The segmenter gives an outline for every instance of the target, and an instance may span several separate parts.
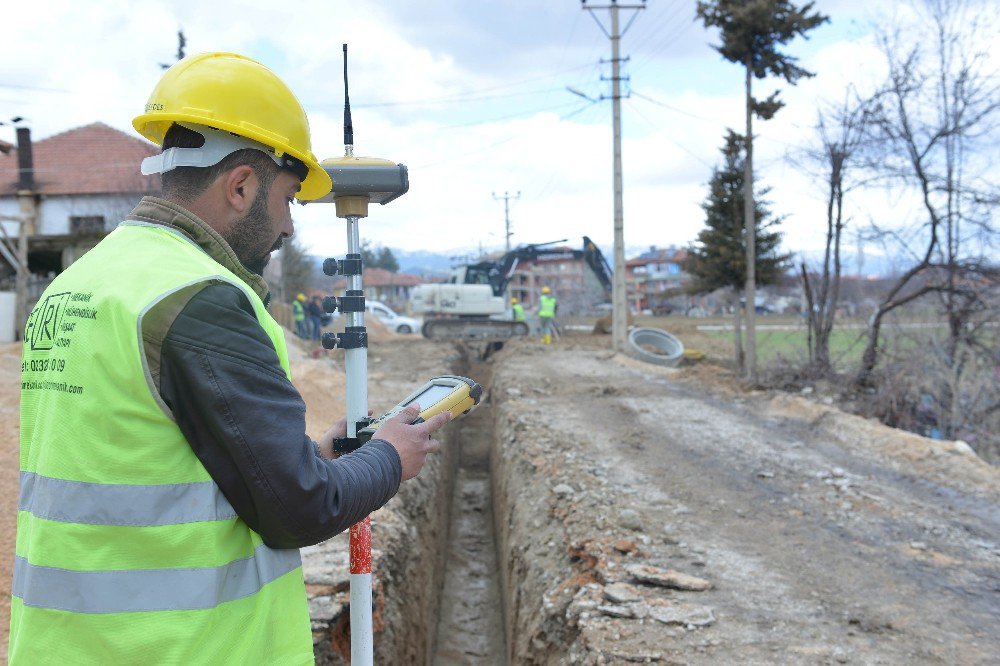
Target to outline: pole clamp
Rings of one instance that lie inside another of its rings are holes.
[[[371,437],[371,433],[361,432],[374,421],[373,419],[366,417],[357,422],[355,432],[359,435],[355,437],[350,437],[334,438],[333,443],[333,452],[339,456],[356,450],[369,441]]]
[[[368,342],[367,329],[363,326],[358,327],[352,326],[348,326],[343,333],[337,333],[338,348],[344,349],[367,348]]]
[[[323,263],[323,270],[326,275],[331,276],[341,275],[346,276],[351,276],[362,275],[363,268],[362,263],[362,259],[360,254],[348,254],[344,260],[338,260],[334,258],[325,259]]]
[[[336,348],[345,349],[368,348],[368,339],[366,327],[358,327],[348,326],[343,333],[335,333],[329,332],[324,334],[322,338],[322,346],[326,349],[332,349]]]
[[[365,312],[365,299],[363,290],[347,290],[344,296],[337,299],[340,311],[344,313],[354,313]]]

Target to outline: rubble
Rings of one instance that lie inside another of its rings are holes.
[[[712,588],[711,583],[707,580],[675,571],[647,565],[632,565],[627,568],[628,573],[639,582],[657,586],[680,590],[693,591],[704,591]]]
[[[679,606],[655,606],[651,608],[649,613],[650,617],[664,624],[691,627],[705,627],[714,624],[716,619],[712,608],[703,608],[681,605]]]

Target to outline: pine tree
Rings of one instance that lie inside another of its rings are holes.
[[[753,242],[755,222],[753,196],[753,147],[752,116],[756,115],[763,120],[769,120],[783,105],[775,93],[763,100],[755,100],[752,95],[752,78],[762,79],[769,75],[780,76],[793,86],[801,77],[809,77],[813,74],[794,64],[796,59],[778,51],[778,47],[786,44],[828,20],[826,16],[816,13],[808,15],[815,3],[810,2],[799,8],[788,0],[698,0],[697,16],[702,19],[706,27],[719,27],[723,43],[715,48],[724,58],[745,67],[746,131],[746,158],[744,162],[744,222],[750,242],[746,247],[748,271],[745,286],[745,296],[748,303],[755,301],[756,248]],[[747,344],[750,380],[755,382],[757,378],[754,312],[751,307],[748,311],[747,332]]]
[[[376,268],[381,268],[393,272],[398,272],[399,268],[399,264],[394,254],[390,248],[378,245],[374,245],[369,241],[362,241],[361,246],[361,250],[362,262],[365,267]]]
[[[744,137],[729,129],[722,150],[724,166],[713,170],[708,197],[702,205],[706,215],[706,228],[699,233],[697,241],[689,248],[685,271],[693,277],[688,290],[694,293],[705,293],[724,288],[732,289],[735,297],[734,318],[734,343],[736,365],[742,370],[744,366],[740,318],[739,293],[747,278],[746,228],[743,223],[744,213]],[[785,271],[789,257],[779,253],[780,235],[775,228],[781,220],[771,215],[768,203],[761,198],[768,192],[764,189],[755,200],[755,243],[757,250],[755,280],[757,286],[776,283]],[[747,301],[748,311],[754,307],[753,302]]]

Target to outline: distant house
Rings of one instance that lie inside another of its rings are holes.
[[[35,226],[28,230],[28,265],[32,278],[29,282],[30,295],[36,298],[52,276],[59,273],[93,246],[125,217],[143,195],[160,191],[160,176],[141,176],[140,168],[141,159],[159,152],[158,147],[140,138],[120,131],[98,121],[32,143],[27,129],[18,129],[18,146],[29,146],[25,149],[17,147],[0,152],[0,215],[21,216],[21,194],[29,193],[35,209]],[[11,250],[16,244],[19,233],[18,222],[4,221],[2,225],[3,241]],[[8,288],[15,270],[6,258],[0,257],[0,288]]]
[[[549,287],[558,300],[560,315],[591,314],[599,304],[606,302],[609,298],[599,280],[587,263],[581,250],[566,246],[546,247],[545,252],[532,259],[519,259],[513,270],[508,288],[510,296],[518,298],[528,311],[538,308],[542,287]]]
[[[407,312],[411,289],[415,286],[429,281],[417,275],[403,273],[394,273],[385,269],[373,267],[367,267],[363,269],[362,282],[366,299],[381,301],[399,312]],[[335,290],[346,290],[346,281],[342,278],[333,284]]]
[[[635,311],[654,310],[668,307],[667,302],[682,286],[689,277],[683,271],[683,264],[687,257],[686,251],[682,249],[650,247],[649,251],[645,252],[634,258],[626,261],[626,285],[628,301]]]

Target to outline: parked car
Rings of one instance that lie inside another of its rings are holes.
[[[399,315],[382,302],[366,300],[366,314],[373,315],[391,330],[397,333],[406,334],[419,332],[421,328],[422,322],[415,318]]]

